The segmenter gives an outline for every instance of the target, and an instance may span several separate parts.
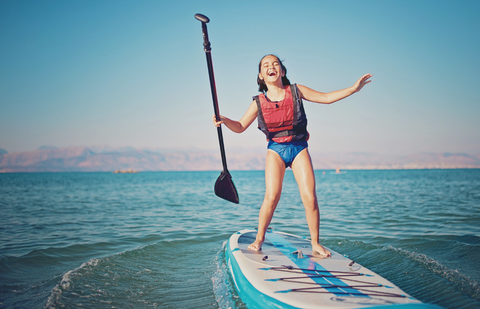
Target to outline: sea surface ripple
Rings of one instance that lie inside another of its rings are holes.
[[[66,307],[111,308],[246,308],[234,288],[224,260],[224,245],[230,235],[241,229],[255,227],[264,192],[264,173],[260,171],[230,171],[240,196],[239,206],[225,201],[213,195],[213,186],[219,172],[159,172],[131,174],[93,173],[56,173],[0,174],[0,308],[62,308]],[[419,300],[446,308],[480,308],[480,271],[476,263],[480,255],[480,170],[397,170],[393,171],[348,171],[340,174],[330,171],[316,171],[317,194],[321,210],[321,242],[388,279]],[[271,225],[276,230],[309,237],[304,210],[293,175],[289,169],[285,178],[282,197]]]

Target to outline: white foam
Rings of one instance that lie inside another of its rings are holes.
[[[79,270],[87,266],[92,266],[94,267],[98,265],[99,259],[96,258],[81,264],[77,269],[71,270],[67,272],[63,275],[61,280],[52,290],[44,308],[48,309],[52,309],[56,308],[56,303],[60,302],[61,296],[64,291],[69,289],[72,283],[72,279],[76,276]]]
[[[233,287],[229,281],[228,269],[224,261],[225,251],[225,247],[228,241],[225,241],[222,246],[220,250],[217,254],[215,263],[216,265],[216,270],[212,277],[213,289],[214,295],[220,309],[221,308],[236,308],[234,298],[233,292]]]
[[[409,251],[402,249],[396,248],[392,246],[383,247],[383,249],[391,250],[399,253],[405,255],[412,260],[416,261],[427,266],[428,269],[434,273],[453,283],[459,287],[464,293],[477,300],[480,300],[480,284],[474,280],[456,270],[450,269],[434,259],[431,258],[424,254]]]

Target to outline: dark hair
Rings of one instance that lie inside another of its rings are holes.
[[[284,72],[284,76],[282,76],[282,82],[283,86],[291,85],[291,84],[287,77],[286,78],[287,70],[285,66],[284,66],[282,62],[277,55],[269,54],[261,58],[260,62],[259,63],[259,74],[261,71],[261,63],[263,59],[267,56],[272,56],[276,57],[281,66],[282,71]],[[257,75],[257,83],[259,86],[258,90],[260,91],[258,92],[265,92],[268,90],[267,86],[265,82],[259,78],[258,73]]]

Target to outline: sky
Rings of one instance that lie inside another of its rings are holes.
[[[373,73],[372,82],[358,93],[331,105],[304,102],[307,113],[310,151],[331,153],[360,152],[395,155],[406,155],[425,152],[441,153],[445,152],[480,153],[480,101],[478,97],[478,72],[480,68],[480,1],[443,1],[439,0],[369,1],[199,1],[51,0],[39,1],[0,1],[0,148],[10,153],[36,150],[40,147],[105,146],[170,151],[218,151],[217,131],[212,123],[213,108],[200,23],[193,15],[200,12],[210,18],[208,25],[220,112],[231,119],[240,119],[258,92],[256,81],[259,60],[266,54],[275,53],[284,61],[290,81],[324,92],[347,88],[365,73]],[[265,151],[265,136],[257,128],[255,123],[243,133],[237,134],[223,128],[226,151]]]

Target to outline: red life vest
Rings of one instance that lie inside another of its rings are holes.
[[[258,128],[266,135],[267,139],[279,143],[303,140],[308,140],[309,134],[306,129],[307,125],[306,115],[303,106],[302,98],[299,98],[296,85],[295,84],[285,88],[285,98],[281,101],[275,102],[271,102],[263,93],[254,97],[257,103],[258,115]]]

